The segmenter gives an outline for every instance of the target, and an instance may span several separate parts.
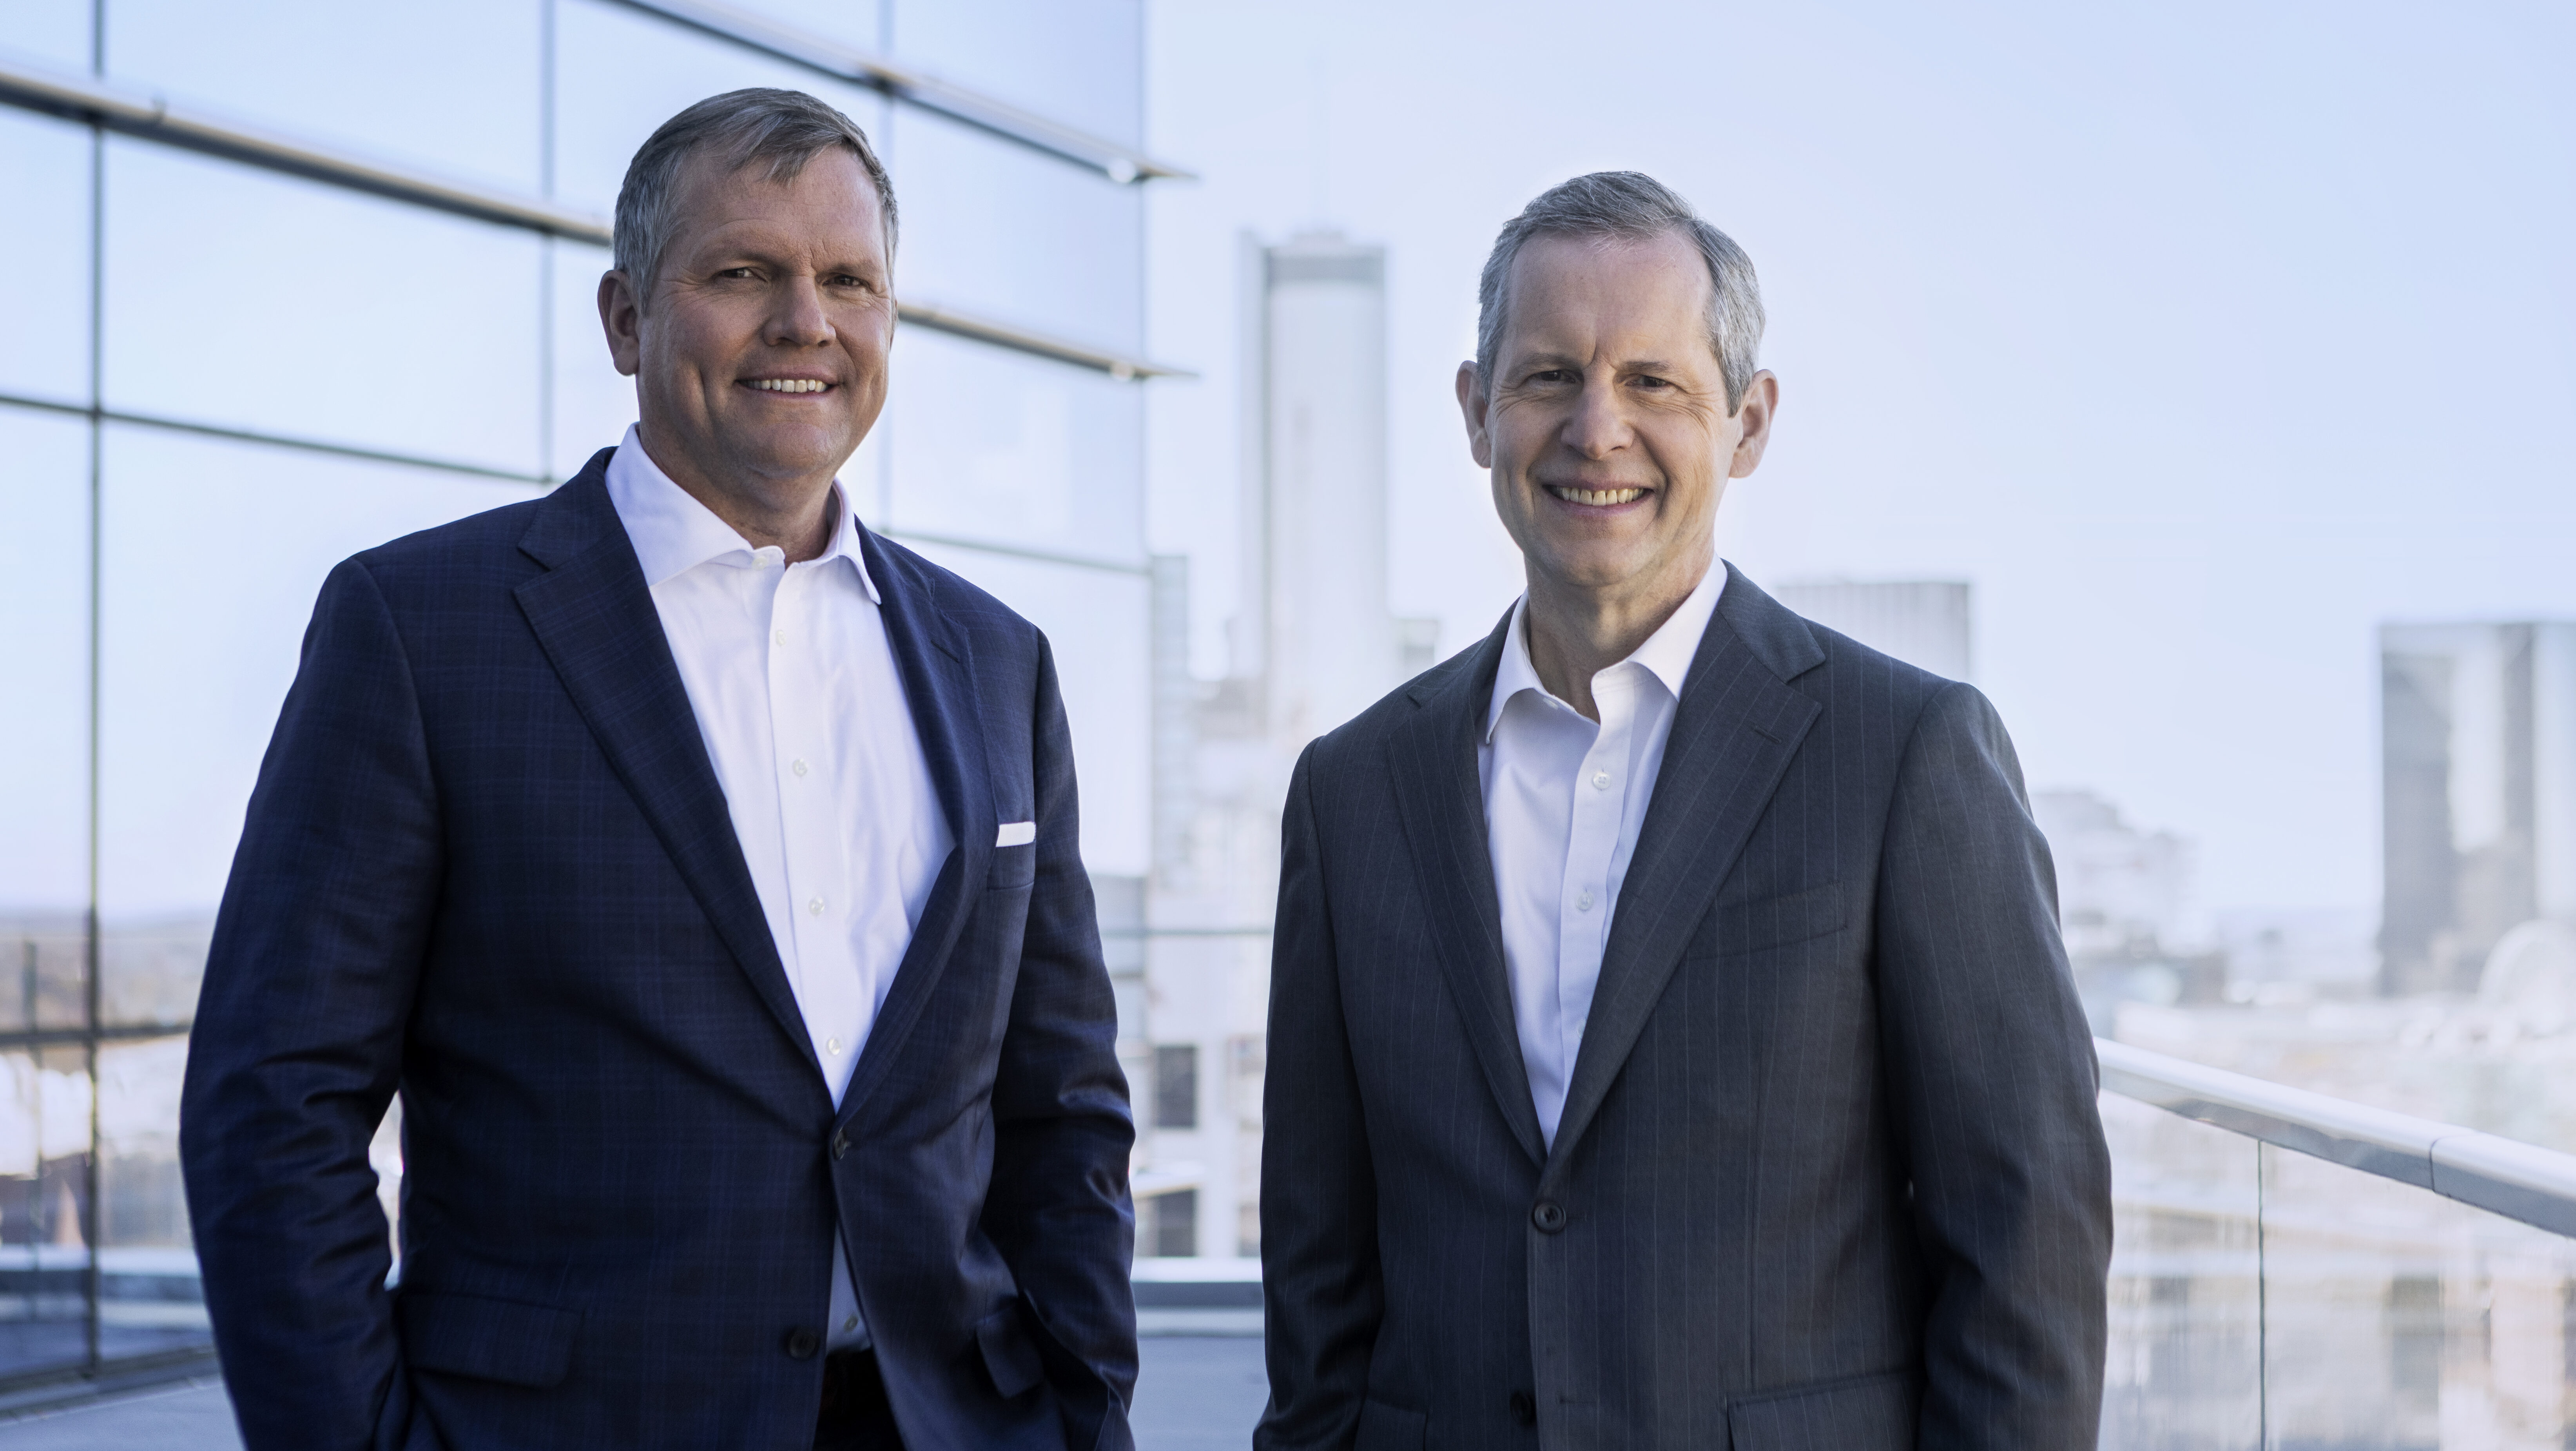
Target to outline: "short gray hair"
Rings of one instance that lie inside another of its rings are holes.
[[[1502,229],[1480,276],[1476,367],[1480,377],[1490,381],[1505,323],[1506,292],[1511,269],[1523,245],[1539,235],[1602,240],[1642,241],[1679,231],[1696,245],[1709,271],[1712,285],[1706,320],[1711,347],[1720,365],[1730,415],[1736,411],[1758,368],[1758,351],[1765,320],[1755,271],[1747,253],[1720,230],[1700,218],[1685,199],[1651,177],[1638,172],[1597,172],[1567,180],[1539,195]]]
[[[897,208],[889,178],[862,129],[835,108],[801,91],[750,87],[713,96],[688,107],[661,125],[634,155],[615,205],[612,266],[626,274],[641,306],[651,292],[675,219],[672,214],[682,163],[701,149],[712,149],[728,171],[764,164],[767,181],[791,182],[814,156],[839,145],[855,154],[876,190],[891,261],[897,233]]]

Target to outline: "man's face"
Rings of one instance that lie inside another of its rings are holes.
[[[729,171],[703,153],[684,163],[677,181],[675,224],[649,298],[638,308],[632,286],[617,272],[602,280],[601,305],[617,367],[636,378],[647,446],[678,476],[684,469],[709,486],[775,506],[799,491],[825,483],[862,441],[883,406],[895,316],[891,264],[876,190],[856,156],[837,146],[815,155],[792,181],[772,182],[756,167]]]
[[[1686,594],[1713,559],[1713,518],[1728,477],[1749,474],[1760,460],[1777,385],[1763,372],[1730,417],[1722,373],[1705,322],[1711,281],[1697,248],[1678,232],[1636,242],[1540,237],[1523,245],[1507,279],[1505,326],[1489,381],[1464,364],[1457,385],[1475,460],[1489,470],[1498,515],[1526,558],[1535,588],[1545,582],[1606,599]]]

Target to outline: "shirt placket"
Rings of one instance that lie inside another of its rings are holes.
[[[1612,905],[1608,898],[1607,874],[1616,847],[1623,806],[1622,786],[1634,709],[1634,689],[1626,666],[1597,674],[1592,687],[1600,721],[1575,775],[1565,876],[1560,895],[1558,990],[1563,1052],[1570,1070],[1578,1052],[1598,979]]]
[[[840,855],[833,829],[821,702],[822,675],[814,636],[819,584],[816,568],[796,566],[781,570],[768,623],[768,656],[773,750],[785,865],[798,945],[798,992],[814,1047],[837,1099],[855,1049],[848,999],[852,989],[833,941],[848,932],[850,907],[837,865]]]

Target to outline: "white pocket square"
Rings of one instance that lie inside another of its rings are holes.
[[[1000,823],[996,843],[997,848],[1032,844],[1035,836],[1035,823],[1030,821]]]

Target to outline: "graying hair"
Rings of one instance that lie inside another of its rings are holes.
[[[1565,181],[1538,196],[1501,230],[1480,277],[1476,366],[1480,377],[1490,380],[1503,333],[1510,271],[1523,245],[1536,236],[1639,241],[1679,231],[1697,246],[1712,282],[1706,321],[1711,347],[1720,365],[1730,415],[1736,411],[1758,368],[1758,351],[1765,320],[1756,274],[1748,255],[1729,236],[1700,218],[1685,199],[1651,177],[1638,172],[1596,172]]]
[[[843,113],[805,92],[747,87],[698,101],[660,125],[630,162],[616,205],[613,232],[613,266],[627,275],[641,305],[649,297],[673,230],[676,184],[684,161],[702,149],[712,149],[728,171],[764,164],[767,181],[791,182],[813,157],[834,146],[847,147],[859,160],[877,193],[890,261],[897,236],[897,206],[889,178],[863,131]]]

